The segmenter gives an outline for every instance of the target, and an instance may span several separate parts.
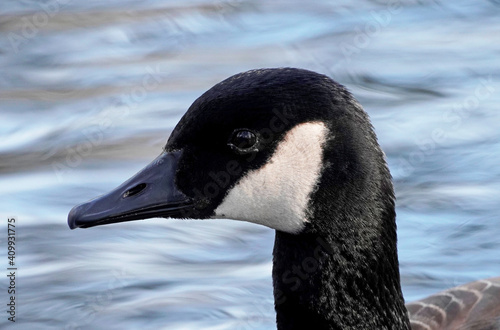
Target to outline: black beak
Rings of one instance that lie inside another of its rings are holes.
[[[109,193],[94,199],[86,203],[75,206],[68,215],[68,224],[71,229],[80,228],[86,228],[100,225],[158,217],[172,217],[185,218],[187,213],[193,206],[192,201],[178,190],[174,181],[178,164],[182,151],[164,152],[151,163],[127,181]]]

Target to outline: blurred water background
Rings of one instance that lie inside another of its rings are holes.
[[[0,196],[2,269],[7,267],[6,242],[7,216],[17,217],[17,323],[19,329],[275,329],[271,274],[271,254],[275,232],[263,227],[236,221],[185,221],[158,219],[72,231],[65,224],[70,207],[113,189],[157,156],[174,126],[191,103],[209,87],[228,76],[251,68],[292,66],[325,73],[348,87],[369,112],[386,155],[396,184],[400,264],[405,298],[410,301],[461,283],[500,274],[499,198],[500,194],[500,68],[500,1],[381,0],[377,1],[207,1],[122,1],[25,0],[0,2]],[[11,326],[4,309],[8,299],[6,277],[2,274],[0,328]]]

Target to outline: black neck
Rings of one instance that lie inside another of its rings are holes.
[[[281,232],[276,232],[274,255],[273,280],[278,329],[399,329],[410,329],[401,292],[397,260],[395,255],[369,255],[370,251],[352,251],[347,244],[332,243],[332,238],[313,234],[292,235]]]

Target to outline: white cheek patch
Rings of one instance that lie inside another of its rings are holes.
[[[259,169],[247,173],[228,193],[222,202],[215,211],[215,218],[226,218],[251,222],[264,225],[274,229],[290,233],[296,233],[302,230],[308,220],[306,212],[310,195],[319,181],[322,167],[323,146],[328,132],[324,122],[307,122],[296,126],[288,132],[275,151],[268,163]]]

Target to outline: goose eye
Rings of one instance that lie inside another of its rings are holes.
[[[253,152],[258,151],[257,146],[258,139],[256,134],[249,130],[243,129],[235,130],[229,140],[228,146],[234,151],[240,154],[245,154]]]

